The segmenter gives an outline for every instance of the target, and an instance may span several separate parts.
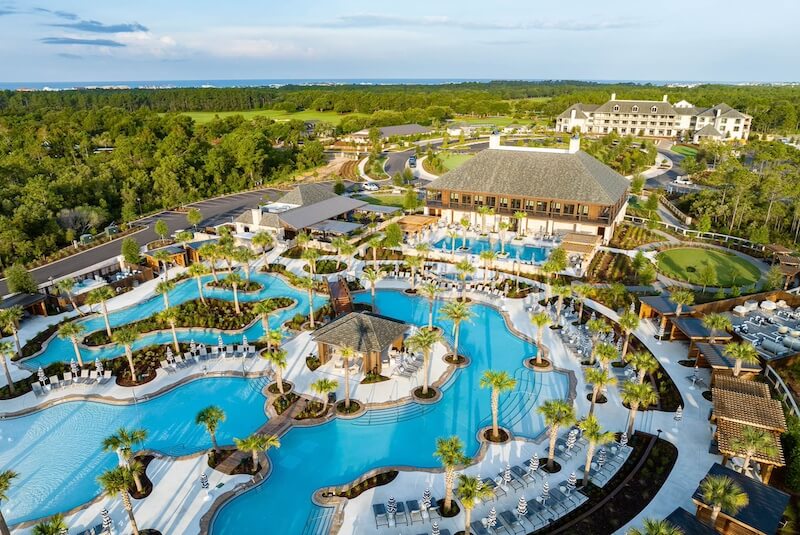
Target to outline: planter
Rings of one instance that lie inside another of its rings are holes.
[[[511,433],[501,427],[498,430],[499,437],[495,438],[493,435],[492,428],[490,427],[481,432],[481,439],[493,444],[502,444],[508,442],[511,438]]]
[[[412,395],[415,401],[422,403],[433,403],[437,401],[441,398],[441,392],[439,389],[429,385],[427,395],[423,395],[422,391],[424,387],[420,386],[412,390]]]
[[[456,516],[460,513],[460,508],[455,498],[451,501],[451,507],[448,511],[444,509],[444,499],[437,500],[437,505],[439,506],[440,514],[443,518],[452,518]]]
[[[442,358],[446,363],[461,368],[468,366],[470,362],[469,358],[461,354],[455,355],[452,353],[448,353]]]
[[[554,460],[552,468],[548,468],[548,464],[546,458],[541,465],[540,469],[549,474],[554,474],[560,472],[562,468],[558,461]]]
[[[277,395],[281,395],[280,391],[279,391],[277,382],[275,381],[267,385],[267,390],[270,394]],[[283,396],[293,391],[293,383],[283,380],[282,382],[283,384],[284,392]]]
[[[527,368],[539,373],[549,372],[553,371],[554,367],[551,361],[543,357],[542,357],[540,365],[536,363],[536,358],[535,357],[531,358],[525,359],[524,364]]]
[[[358,417],[365,412],[365,408],[363,404],[355,399],[350,399],[350,407],[349,411],[345,409],[345,401],[343,400],[336,403],[335,407],[336,415],[341,418],[349,419]]]
[[[604,404],[608,402],[608,399],[602,394],[598,394],[597,398],[595,401],[596,404]],[[591,402],[592,398],[592,394],[591,392],[586,395],[586,399]]]

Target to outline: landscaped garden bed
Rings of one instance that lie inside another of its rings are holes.
[[[298,259],[302,258],[303,252],[306,250],[313,250],[321,256],[332,255],[333,253],[319,248],[295,246],[283,252],[280,256],[291,259]]]
[[[65,319],[60,322],[50,326],[38,333],[24,344],[21,349],[21,357],[15,355],[12,360],[28,357],[37,353],[41,350],[45,342],[57,332],[59,327],[65,323],[72,320],[71,319]]]
[[[154,458],[154,455],[142,455],[144,456],[139,456],[134,459],[141,464],[143,468],[141,475],[139,476],[142,484],[142,492],[138,492],[134,484],[129,489],[130,496],[136,499],[143,499],[150,495],[154,485],[147,475],[147,468]]]
[[[617,227],[609,243],[609,247],[629,250],[650,243],[664,240],[658,235],[647,228],[626,224],[622,224]]]
[[[586,280],[590,283],[612,283],[617,282],[628,285],[634,285],[638,284],[638,274],[634,268],[631,258],[627,255],[614,253],[606,251],[599,251],[592,260],[586,272]]]
[[[254,281],[246,281],[240,284],[239,284],[237,289],[239,292],[254,293],[263,289],[263,285],[261,283]],[[228,278],[221,278],[217,281],[210,281],[207,285],[213,288],[218,288],[232,290],[233,286]]]
[[[278,273],[287,279],[290,284],[296,287],[300,287],[302,278],[286,268],[285,264],[273,263],[262,267],[262,271],[270,273]],[[314,288],[317,293],[326,294],[328,293],[328,287],[325,281],[317,280],[319,281],[315,281]]]
[[[286,395],[280,396],[273,402],[273,406],[277,414],[280,415],[290,408],[293,404],[299,400],[300,398],[296,393],[292,392],[288,392]]]
[[[315,274],[331,274],[341,272],[347,268],[347,264],[336,260],[328,259],[320,259],[315,262]],[[303,267],[304,272],[309,272],[309,267],[306,263]]]
[[[329,496],[335,496],[349,499],[353,499],[357,497],[362,493],[373,488],[391,483],[400,473],[396,470],[389,470],[391,471],[382,472],[363,480],[343,491],[327,495]]]

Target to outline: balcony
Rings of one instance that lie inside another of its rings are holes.
[[[515,212],[521,211],[526,213],[529,218],[546,219],[551,219],[557,221],[580,222],[584,223],[605,225],[610,223],[613,218],[610,216],[602,216],[593,218],[585,215],[573,214],[554,213],[547,211],[543,211],[494,207],[496,215],[513,216]],[[446,209],[450,209],[469,212],[477,212],[478,205],[457,203],[444,204],[441,200],[426,200],[426,206],[430,208]]]

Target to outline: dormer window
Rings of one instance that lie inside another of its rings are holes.
[[[651,106],[651,112],[656,113],[657,111],[657,106],[653,106],[652,108]]]
[[[615,105],[614,104],[613,109],[614,112],[618,112],[620,109],[619,105]]]
[[[632,108],[632,112],[636,113],[637,112],[639,111],[639,107],[635,105]]]

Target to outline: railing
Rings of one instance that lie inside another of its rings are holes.
[[[661,198],[660,201],[665,207],[670,212],[676,217],[685,225],[690,225],[692,222],[692,218],[686,214],[670,201],[664,198]]]
[[[765,246],[740,237],[710,232],[703,232],[691,229],[665,222],[626,214],[624,220],[638,224],[654,224],[671,230],[684,236],[721,242],[733,242],[741,246],[757,251],[762,252],[765,250]]]
[[[792,393],[777,372],[769,365],[767,365],[765,371],[765,376],[770,383],[776,390],[782,403],[789,411],[793,413],[795,417],[800,418],[800,411]]]
[[[609,216],[602,216],[594,218],[576,213],[572,214],[555,213],[547,211],[529,210],[522,208],[516,208],[493,206],[494,214],[512,216],[517,212],[522,212],[526,213],[527,217],[538,218],[546,218],[556,220],[575,222],[582,222],[596,224],[607,224],[613,219]],[[456,210],[476,212],[480,205],[450,202],[449,204],[445,204],[440,200],[426,199],[426,206],[433,208],[452,209]]]

